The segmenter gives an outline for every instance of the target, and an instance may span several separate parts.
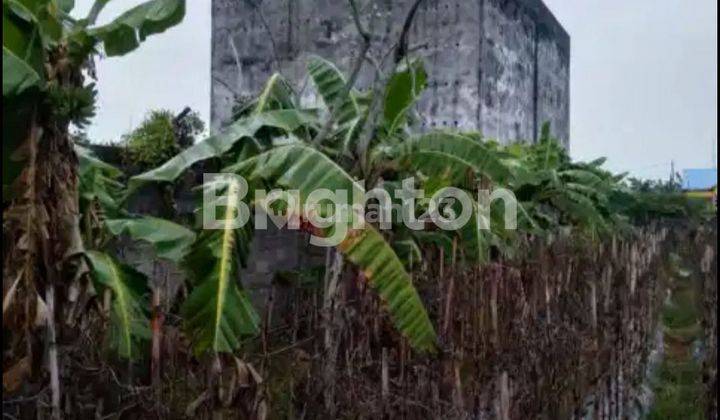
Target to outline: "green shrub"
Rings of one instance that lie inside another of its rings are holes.
[[[130,163],[142,167],[153,167],[161,164],[171,157],[178,153],[179,149],[174,130],[173,120],[174,114],[168,110],[155,110],[150,112],[144,120],[139,126],[123,137],[123,141],[127,148],[127,157]]]

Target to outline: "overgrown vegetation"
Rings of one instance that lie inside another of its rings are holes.
[[[192,111],[188,108],[176,116],[171,110],[152,110],[135,129],[123,136],[121,143],[126,149],[128,163],[142,169],[150,169],[163,163],[182,150],[193,144],[197,135],[204,131],[205,125],[196,111]]]
[[[74,1],[40,0],[3,0],[3,101],[8,105],[3,107],[3,274],[4,296],[3,302],[4,352],[11,359],[3,361],[4,366],[30,365],[30,369],[14,371],[22,378],[40,374],[39,362],[45,359],[51,397],[49,407],[53,418],[61,418],[60,369],[56,339],[65,330],[61,310],[73,313],[73,296],[83,285],[88,275],[82,256],[84,251],[80,236],[78,197],[78,161],[69,129],[72,124],[81,129],[94,116],[95,98],[94,83],[85,80],[94,77],[93,58],[101,52],[109,56],[118,56],[132,51],[149,36],[161,32],[182,20],[185,9],[183,0],[151,0],[131,9],[105,25],[96,25],[97,18],[109,0],[96,0],[86,18],[71,17]],[[43,326],[47,335],[41,340],[35,330]]]
[[[704,370],[701,353],[710,350],[703,347],[703,328],[702,321],[703,315],[701,270],[687,268],[684,261],[691,261],[693,258],[686,254],[694,247],[687,243],[682,256],[673,253],[668,265],[672,274],[669,290],[669,295],[662,311],[662,326],[664,334],[664,352],[662,362],[654,379],[655,402],[649,415],[649,419],[699,419],[706,418],[708,403],[703,382]]]
[[[55,341],[56,315],[62,313],[64,336],[102,337],[108,355],[101,363],[116,363],[131,387],[135,369],[149,365],[153,385],[159,385],[164,319],[172,318],[184,345],[174,353],[193,348],[187,362],[207,367],[209,379],[198,401],[223,406],[232,404],[225,376],[229,370],[242,389],[262,383],[253,367],[238,357],[257,351],[256,338],[269,328],[267,316],[258,315],[238,274],[247,263],[253,234],[251,224],[236,230],[232,225],[243,199],[237,181],[223,179],[202,185],[203,192],[226,193],[218,208],[222,226],[212,231],[126,211],[127,199],[148,183],[173,184],[196,164],[211,161],[228,173],[244,176],[251,190],[279,188],[298,190],[302,206],[318,188],[363,192],[377,187],[392,192],[407,177],[417,178],[428,196],[443,187],[458,187],[476,197],[481,189],[503,187],[514,191],[520,208],[517,231],[504,229],[502,206],[493,204],[486,218],[483,206],[475,202],[470,223],[458,231],[415,231],[397,221],[385,232],[357,213],[347,223],[348,235],[328,253],[321,295],[324,369],[323,380],[332,382],[339,345],[335,322],[336,300],[344,281],[370,287],[403,342],[416,353],[437,361],[444,355],[450,316],[439,326],[430,321],[428,306],[413,281],[414,270],[431,254],[443,268],[447,260],[469,271],[516,257],[535,239],[551,245],[560,237],[575,235],[591,246],[641,234],[637,227],[664,217],[697,217],[702,212],[678,195],[638,188],[603,168],[604,159],[576,163],[545,129],[538,144],[501,145],[474,132],[435,131],[419,134],[413,107],[423,91],[427,78],[422,61],[408,56],[406,41],[399,43],[383,82],[364,94],[354,88],[355,68],[347,78],[331,63],[316,56],[308,62],[308,73],[323,103],[316,108],[302,108],[294,87],[279,74],[272,75],[259,96],[234,112],[238,119],[221,132],[195,144],[187,141],[200,127],[190,122],[179,136],[175,118],[167,111],[153,112],[143,124],[127,136],[131,159],[141,166],[163,164],[124,181],[123,173],[73,144],[67,131],[70,124],[82,125],[91,116],[93,84],[85,84],[83,73],[100,47],[108,56],[129,52],[146,37],[179,22],[185,9],[182,1],[154,0],[133,9],[106,26],[92,26],[105,1],[99,0],[88,18],[76,21],[68,16],[69,8],[53,1],[36,0],[31,10],[19,2],[5,0],[3,14],[19,40],[3,49],[13,71],[3,69],[3,95],[16,101],[5,126],[18,147],[26,159],[6,161],[17,172],[4,204],[6,242],[4,282],[4,332],[10,337],[5,365],[12,368],[39,360],[34,332],[38,326],[46,327],[53,416],[60,417],[59,373]],[[187,295],[179,294],[166,314],[158,304],[162,291],[143,274],[112,253],[119,236],[151,245],[158,257],[187,273]],[[330,236],[335,230],[316,228],[301,218],[300,225],[315,236]],[[43,383],[34,371],[21,372],[19,382]],[[414,213],[428,213],[430,203],[420,200]],[[298,217],[286,208],[272,207],[289,218]],[[62,296],[62,311],[53,304],[56,295]],[[265,403],[251,395],[255,410]],[[330,216],[332,209],[323,208],[318,216]],[[370,39],[356,19],[363,40]]]
[[[546,135],[537,145],[516,144],[505,147],[471,133],[437,132],[413,135],[406,115],[422,90],[416,81],[425,79],[421,62],[407,59],[389,83],[395,94],[383,104],[381,120],[366,148],[359,142],[363,121],[367,120],[372,99],[351,89],[344,97],[338,96],[346,82],[344,76],[331,64],[317,57],[308,64],[311,76],[325,104],[341,103],[335,112],[330,104],[324,117],[335,121],[325,139],[316,140],[324,122],[313,110],[299,109],[292,88],[278,74],[271,78],[249,113],[223,132],[185,150],[157,168],[130,179],[129,194],[147,182],[173,182],[194,164],[212,158],[231,163],[223,172],[242,175],[251,182],[251,190],[261,187],[299,189],[303,204],[313,190],[324,188],[363,192],[368,187],[392,188],[402,179],[414,175],[425,182],[420,186],[431,193],[444,186],[456,186],[474,194],[482,186],[508,186],[516,193],[522,209],[519,231],[504,230],[501,208],[492,208],[489,230],[484,230],[477,207],[469,227],[456,231],[413,232],[399,222],[393,226],[392,235],[384,235],[370,224],[352,232],[338,247],[338,260],[350,262],[359,277],[364,275],[386,303],[397,328],[419,350],[433,351],[437,344],[436,334],[414,289],[404,265],[395,250],[407,247],[421,249],[430,243],[459,244],[463,262],[486,263],[494,256],[512,257],[527,235],[549,236],[570,229],[594,241],[620,233],[633,235],[633,224],[653,214],[671,214],[687,218],[691,210],[678,201],[656,208],[646,205],[647,196],[638,194],[619,177],[601,168],[604,159],[588,163],[572,162],[564,149]],[[194,277],[185,315],[193,314],[187,321],[198,351],[233,352],[239,348],[243,338],[258,333],[258,316],[237,283],[235,267],[246,260],[252,231],[227,228],[197,233],[197,239],[185,258]],[[214,192],[227,190],[232,199],[222,204],[224,220],[233,220],[236,214],[237,185],[216,181],[203,187]],[[419,215],[428,211],[428,202],[421,202],[416,210]]]

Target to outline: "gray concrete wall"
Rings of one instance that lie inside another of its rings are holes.
[[[423,118],[422,129],[455,127],[468,130],[480,130],[488,137],[505,141],[535,139],[543,121],[550,121],[555,134],[567,144],[569,117],[569,37],[539,0],[478,0],[468,1],[426,0],[419,12],[410,33],[410,45],[419,47],[415,53],[423,57],[429,72],[428,87],[417,107]],[[212,127],[218,129],[229,122],[235,98],[255,96],[271,73],[279,71],[298,86],[306,86],[306,58],[313,53],[323,56],[347,71],[357,50],[358,38],[344,0],[213,0],[212,91]],[[271,282],[277,273],[304,269],[323,264],[325,250],[309,246],[307,234],[277,229],[256,232],[247,266],[241,273],[242,283],[250,289],[256,308],[261,309],[268,298]],[[372,24],[375,35],[371,54],[376,57],[388,52],[396,40],[411,0],[374,0]],[[173,294],[179,289],[183,276],[175,267],[154,258],[150,247],[124,240],[118,244],[118,253]],[[175,192],[176,215],[187,221],[192,220],[196,201],[190,189],[200,181],[200,174],[209,168],[198,167],[194,176],[189,175]],[[144,189],[128,205],[132,212],[163,216],[163,193],[156,185]],[[93,149],[106,161],[121,164],[117,148],[98,146]],[[371,69],[367,65],[358,81],[361,88],[371,82]],[[302,96],[309,101],[313,96],[312,88],[307,87]]]
[[[272,281],[281,273],[285,279],[304,275],[298,271],[304,270],[306,277],[316,273],[308,274],[309,270],[323,266],[326,257],[324,248],[310,246],[308,233],[277,228],[268,218],[268,230],[255,230],[246,267],[241,267],[239,278],[244,287],[250,291],[250,296],[257,310],[261,311],[265,306],[270,295]],[[201,222],[196,211],[201,202],[201,195],[194,189],[202,183],[203,173],[218,171],[212,164],[204,163],[195,166],[180,179],[174,188],[157,184],[149,184],[138,191],[127,201],[127,211],[131,214],[170,218],[179,223],[192,227],[199,226]],[[149,277],[152,286],[161,288],[165,293],[161,296],[163,307],[168,311],[175,300],[176,295],[182,292],[185,276],[183,270],[175,264],[158,258],[150,244],[131,240],[128,236],[122,236],[114,241],[112,247],[117,257]],[[90,148],[97,157],[106,162],[120,168],[128,175],[135,175],[143,170],[124,166],[122,158],[122,148],[115,146],[91,145]],[[169,192],[174,197],[168,202]]]
[[[268,217],[268,230],[255,230],[246,267],[242,267],[239,276],[243,286],[250,291],[250,296],[257,310],[261,311],[265,306],[271,290],[272,281],[281,273],[285,279],[301,276],[300,270],[308,271],[324,265],[326,249],[310,246],[308,233],[295,230],[279,229]],[[162,303],[167,310],[175,300],[175,296],[181,292],[185,279],[185,273],[175,264],[158,258],[153,249],[149,244],[132,240],[128,237],[122,236],[113,243],[113,248],[117,256],[136,269],[148,276],[153,286],[162,288],[166,293],[162,297]],[[161,217],[169,217],[165,208],[162,187],[155,185],[149,185],[137,192],[128,203],[127,209],[131,214]],[[198,183],[193,180],[189,182],[181,182],[174,195],[175,221],[190,226],[197,226],[201,223],[195,210],[198,208],[200,197],[191,191]],[[198,168],[193,175],[199,175],[205,168]],[[108,159],[113,164],[120,163]]]
[[[410,45],[418,48],[414,54],[424,57],[429,74],[428,87],[417,107],[423,119],[422,129],[453,128],[482,131],[487,137],[506,142],[517,140],[534,141],[544,121],[550,121],[554,134],[567,145],[569,138],[569,38],[540,0],[426,0],[417,15],[410,33]],[[314,92],[306,81],[306,63],[309,55],[316,54],[331,60],[346,71],[354,60],[353,53],[357,52],[358,38],[345,0],[213,0],[212,89],[212,127],[217,130],[229,122],[235,98],[255,96],[272,73],[279,71],[297,86],[305,86],[302,97],[311,101]],[[241,273],[243,284],[248,288],[258,309],[262,308],[268,297],[271,282],[278,272],[304,269],[324,263],[324,249],[309,247],[307,235],[296,231],[272,229],[256,232],[247,266]],[[370,54],[377,58],[390,50],[396,40],[411,0],[373,0],[372,28],[375,36]],[[149,248],[125,242],[119,252],[158,282],[179,284],[182,274],[153,258]],[[129,204],[132,211],[145,214],[159,214],[162,194],[155,188],[147,188]],[[195,202],[190,191],[204,169],[199,167],[193,181],[175,191],[176,212],[181,217],[191,220]],[[372,69],[366,65],[359,79],[359,87],[367,87],[371,81]],[[98,150],[102,156],[113,161],[113,150]]]
[[[565,145],[569,145],[569,37],[541,0],[426,0],[417,15],[410,33],[410,45],[418,47],[414,54],[424,57],[430,75],[428,87],[419,104],[424,129],[455,127],[468,130],[479,130],[489,137],[505,142],[519,140],[534,141],[544,121],[550,122],[552,131]],[[279,71],[298,86],[305,86],[307,56],[314,54],[323,56],[347,71],[357,50],[358,38],[345,0],[213,0],[212,73],[212,94],[211,109],[212,127],[217,130],[230,120],[232,106],[236,98],[255,96],[272,72]],[[405,15],[412,2],[408,0],[374,0],[364,15],[375,36],[371,53],[376,59],[388,51],[396,40]],[[360,88],[369,84],[372,69],[366,65],[359,81]]]

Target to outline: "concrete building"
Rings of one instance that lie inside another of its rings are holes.
[[[409,45],[415,49],[414,55],[423,57],[429,72],[428,87],[419,104],[419,111],[424,120],[425,129],[458,127],[467,130],[479,130],[487,137],[505,142],[536,140],[543,122],[550,122],[552,133],[567,146],[569,142],[569,36],[541,0],[425,0],[419,9],[410,32]],[[359,40],[346,0],[212,0],[212,82],[211,121],[213,128],[220,128],[229,121],[236,97],[255,96],[267,78],[278,70],[298,87],[304,84],[307,56],[316,54],[334,62],[347,72],[358,49]],[[376,58],[388,51],[397,39],[412,0],[372,0],[365,3],[364,15],[375,37],[370,53]],[[368,64],[359,77],[359,87],[368,86],[373,70]]]
[[[479,130],[487,137],[504,142],[537,140],[543,122],[550,122],[552,133],[568,147],[569,143],[569,37],[541,0],[425,0],[419,10],[409,33],[409,43],[414,55],[423,57],[429,75],[427,88],[418,105],[425,129],[455,127],[465,130]],[[211,126],[216,130],[229,123],[236,100],[256,96],[273,72],[279,71],[299,89],[307,84],[307,57],[317,55],[332,61],[348,74],[359,48],[359,39],[347,0],[212,0],[212,79]],[[272,279],[280,272],[306,268],[324,262],[324,249],[308,246],[306,235],[293,231],[272,229],[256,232],[251,248],[251,257],[241,276],[257,304],[261,306],[267,296]],[[363,15],[374,36],[370,53],[376,59],[390,51],[397,40],[412,0],[358,0],[364,6]],[[372,80],[373,67],[367,64],[359,76],[357,88],[368,87]],[[313,95],[312,88],[303,89],[303,99]]]

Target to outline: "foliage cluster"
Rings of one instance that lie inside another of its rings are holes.
[[[88,268],[93,259],[81,240],[79,221],[79,179],[88,177],[94,169],[81,175],[70,127],[84,128],[95,113],[95,86],[86,79],[94,77],[94,58],[100,54],[119,56],[134,50],[149,36],[162,32],[180,22],[185,14],[185,0],[150,0],[131,8],[104,25],[96,24],[98,17],[110,0],[95,0],[87,16],[80,18],[72,15],[74,0],[3,0],[3,100],[7,105],[3,109],[3,305],[4,353],[15,358],[15,366],[20,366],[23,360],[46,360],[49,379],[50,409],[53,418],[61,418],[60,365],[56,340],[65,324],[57,321],[75,310],[70,307],[82,304],[73,297],[91,278]],[[134,287],[121,287],[116,283],[102,282],[102,277],[94,276],[99,291],[105,288],[124,304],[113,320],[124,321],[138,306]],[[46,334],[40,341],[32,334],[37,327],[44,327]],[[107,189],[105,198],[113,198],[113,193]],[[109,169],[105,167],[99,170],[107,175]],[[39,370],[33,367],[26,375]]]
[[[203,131],[205,127],[197,112],[187,109],[177,116],[170,110],[161,109],[151,111],[135,129],[123,136],[121,143],[127,150],[127,160],[132,165],[148,169],[161,164],[173,156],[194,143],[195,137]]]
[[[546,129],[539,143],[503,146],[472,132],[435,131],[423,134],[413,134],[411,109],[423,89],[425,74],[420,60],[406,60],[391,79],[382,98],[381,120],[368,144],[362,145],[361,135],[373,98],[352,89],[344,93],[345,76],[332,64],[316,56],[307,67],[324,106],[323,112],[301,108],[291,86],[277,74],[270,78],[261,94],[247,105],[240,118],[222,132],[184,150],[160,166],[130,179],[127,191],[129,195],[148,182],[172,183],[195,163],[213,158],[225,163],[225,172],[243,175],[250,183],[250,188],[279,187],[299,190],[303,203],[314,189],[323,188],[362,191],[374,187],[393,189],[406,177],[415,176],[429,194],[444,186],[454,186],[474,194],[481,187],[507,187],[516,193],[520,207],[519,230],[504,230],[501,207],[493,205],[490,221],[481,220],[481,208],[475,208],[471,224],[457,231],[412,231],[399,223],[387,234],[368,223],[349,234],[337,249],[358,276],[364,276],[385,303],[396,327],[418,351],[433,351],[438,347],[435,330],[408,275],[408,267],[422,254],[413,250],[429,247],[451,248],[456,243],[466,264],[484,264],[497,257],[512,257],[529,235],[552,238],[566,234],[582,235],[590,242],[615,235],[634,235],[634,224],[644,223],[646,217],[688,215],[687,207],[674,203],[662,204],[664,194],[654,193],[658,200],[654,208],[620,176],[603,169],[604,158],[591,162],[574,162]],[[235,281],[238,266],[246,263],[252,229],[225,229],[194,232],[194,243],[185,238],[179,263],[188,269],[191,291],[182,311],[188,332],[197,352],[232,352],[258,331],[258,317],[240,283]],[[237,185],[229,181],[203,185],[204,190],[225,191],[229,201],[219,203],[224,220],[232,220],[236,214]],[[329,136],[317,141],[324,117],[332,122]],[[428,211],[426,200],[418,202],[417,214]],[[148,223],[146,219],[131,219],[135,224]],[[490,231],[480,228],[486,222],[490,222]],[[157,242],[163,231],[153,231]]]
[[[141,124],[129,133],[123,136],[123,143],[127,146],[128,159],[131,163],[144,167],[152,167],[164,162],[179,151],[174,133],[172,121],[173,115],[171,111],[165,110],[156,110],[150,112]]]
[[[664,357],[653,379],[653,389],[656,401],[648,416],[649,419],[702,419],[706,403],[703,399],[702,373],[702,363],[697,353],[704,350],[696,346],[702,342],[703,329],[701,322],[703,316],[702,311],[700,279],[701,273],[681,266],[681,260],[690,261],[694,258],[682,258],[677,254],[672,254],[666,263],[670,276],[669,292],[663,308],[661,318],[664,337]],[[692,246],[688,246],[683,253],[692,252]]]
[[[237,276],[247,260],[253,233],[249,226],[235,230],[230,223],[238,212],[239,186],[232,180],[204,184],[202,190],[227,193],[219,206],[225,224],[218,230],[204,230],[153,217],[131,214],[124,208],[128,198],[146,183],[173,183],[194,164],[213,159],[226,171],[249,179],[250,187],[298,189],[303,204],[311,192],[321,188],[361,192],[374,187],[394,190],[401,180],[414,175],[428,194],[450,185],[476,195],[480,188],[503,187],[512,190],[519,199],[520,215],[518,230],[504,230],[501,207],[492,205],[489,221],[476,204],[470,223],[458,231],[414,231],[397,223],[390,232],[382,232],[364,219],[337,247],[335,279],[346,261],[346,271],[363,280],[378,294],[394,325],[416,351],[434,353],[441,345],[409,273],[421,248],[459,248],[462,264],[485,264],[495,258],[511,258],[530,235],[551,240],[560,235],[581,235],[589,241],[616,235],[634,235],[634,225],[658,217],[685,217],[691,213],[684,201],[667,202],[663,192],[636,192],[623,178],[602,168],[603,160],[575,163],[545,130],[540,143],[503,146],[476,133],[440,131],[418,134],[414,107],[428,79],[421,61],[404,57],[388,76],[385,90],[361,94],[333,64],[315,56],[308,64],[308,72],[325,107],[303,108],[293,87],[278,74],[273,75],[257,98],[236,109],[237,120],[221,132],[196,143],[187,140],[199,127],[196,123],[179,122],[168,111],[154,111],[144,123],[126,137],[133,157],[142,165],[160,165],[122,183],[123,173],[72,143],[67,126],[85,124],[94,111],[94,86],[85,82],[84,71],[92,71],[92,57],[102,50],[108,56],[124,54],[136,48],[145,38],[177,24],[185,14],[183,0],[151,0],[133,8],[106,25],[96,26],[94,20],[109,0],[97,0],[86,19],[71,18],[72,1],[42,0],[3,0],[3,95],[17,105],[3,112],[3,149],[9,151],[3,159],[4,218],[14,244],[5,254],[3,313],[26,316],[20,327],[12,325],[15,349],[35,326],[35,314],[22,311],[46,305],[49,348],[55,351],[54,286],[74,293],[71,305],[103,298],[108,348],[121,358],[133,361],[146,355],[148,342],[156,336],[148,297],[156,292],[145,275],[112,255],[112,238],[122,235],[151,244],[159,257],[186,270],[190,295],[179,305],[185,332],[197,355],[236,352],[259,331],[260,319]],[[55,416],[59,417],[57,356],[48,355]],[[429,202],[419,200],[415,214],[427,213]],[[331,235],[332,230],[312,229],[315,235]]]

